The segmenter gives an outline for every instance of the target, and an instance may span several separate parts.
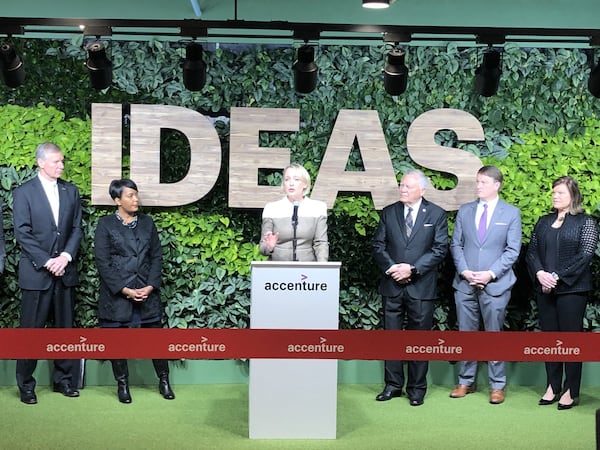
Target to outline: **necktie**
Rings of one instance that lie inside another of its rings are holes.
[[[414,210],[410,207],[409,206],[405,221],[406,225],[406,232],[408,237],[410,237],[413,227],[414,223],[413,222],[412,211]]]
[[[478,235],[480,242],[483,242],[487,229],[487,211],[488,205],[484,203],[483,206],[483,212],[480,218],[478,228]]]

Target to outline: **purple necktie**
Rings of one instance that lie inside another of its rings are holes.
[[[484,203],[483,206],[483,212],[480,218],[478,228],[478,235],[480,242],[483,242],[487,229],[487,211],[488,205]]]

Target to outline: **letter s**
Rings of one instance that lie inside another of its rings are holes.
[[[473,200],[475,188],[476,174],[483,164],[480,159],[471,153],[452,147],[438,145],[435,141],[435,134],[439,131],[448,129],[454,131],[459,141],[484,141],[485,137],[483,129],[477,118],[462,110],[445,108],[432,110],[422,114],[415,119],[408,130],[407,139],[407,145],[408,153],[415,162],[425,168],[453,174],[459,179],[455,189],[442,191],[431,188],[426,191],[425,196],[448,211],[455,210],[464,203]]]

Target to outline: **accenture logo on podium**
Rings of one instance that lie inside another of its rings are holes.
[[[326,282],[313,282],[308,280],[308,276],[304,274],[299,274],[299,280],[295,281],[279,281],[265,282],[264,287],[264,291],[328,291],[328,286]]]

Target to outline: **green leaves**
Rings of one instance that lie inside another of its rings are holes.
[[[202,275],[202,281],[188,294],[177,292],[171,297],[166,307],[168,326],[174,328],[247,328],[249,324],[249,316],[250,300],[249,296],[250,284],[248,276],[228,276],[226,271],[213,262],[199,262],[198,268]]]
[[[77,320],[82,326],[94,326],[97,285],[92,245],[95,222],[107,209],[89,206],[90,186],[90,104],[94,102],[164,104],[186,107],[219,117],[214,122],[227,161],[229,141],[228,112],[232,106],[300,108],[300,130],[294,133],[260,132],[260,146],[291,148],[291,160],[303,163],[314,179],[326,149],[335,119],[341,109],[376,109],[379,113],[391,160],[398,175],[415,166],[407,152],[406,137],[409,126],[418,115],[434,108],[458,108],[478,117],[485,132],[485,142],[469,143],[457,142],[455,133],[444,129],[435,136],[438,144],[461,148],[501,167],[505,176],[502,195],[521,209],[526,242],[536,219],[550,208],[550,184],[554,178],[569,173],[579,181],[587,211],[599,216],[598,148],[600,141],[597,100],[587,92],[588,62],[586,52],[576,49],[526,49],[510,42],[504,46],[499,94],[486,100],[473,93],[473,73],[481,61],[481,49],[460,47],[456,44],[407,47],[408,87],[404,94],[395,98],[385,94],[381,72],[387,50],[382,46],[320,46],[316,53],[320,81],[314,93],[303,96],[293,93],[291,68],[295,49],[281,46],[209,46],[203,55],[207,66],[207,83],[201,92],[188,92],[182,84],[181,63],[185,52],[180,43],[157,41],[141,42],[110,40],[109,51],[114,66],[112,87],[100,93],[91,89],[84,63],[86,56],[80,35],[70,41],[19,40],[28,74],[24,86],[11,90],[0,83],[0,191],[4,204],[4,226],[7,242],[7,263],[0,287],[0,326],[13,326],[17,323],[19,290],[16,281],[17,250],[11,228],[11,189],[34,175],[34,148],[42,141],[53,140],[64,148],[67,160],[65,178],[79,185],[85,205],[85,236],[81,254],[82,285],[78,295]],[[265,258],[259,254],[260,211],[230,210],[227,206],[227,179],[223,174],[209,196],[188,207],[149,211],[159,226],[164,258],[162,294],[170,326],[247,326],[250,261]],[[339,196],[329,215],[330,260],[342,261],[340,320],[343,328],[380,328],[380,297],[376,294],[379,275],[369,255],[378,216],[368,196],[356,193]],[[182,134],[164,129],[161,135],[161,181],[167,183],[179,181],[188,169],[189,145]],[[527,301],[509,311],[508,326],[535,329],[535,311]],[[449,302],[442,302],[435,310],[436,328],[452,329],[455,321]],[[450,174],[424,169],[437,189],[452,189],[457,181]],[[451,299],[452,266],[444,270],[439,283],[443,300]],[[260,184],[280,185],[282,175],[277,171],[266,171],[258,175]],[[124,120],[123,135],[124,172],[127,176],[129,125]],[[598,307],[588,308],[586,328],[597,329]],[[600,280],[597,257],[592,265],[596,280]],[[352,156],[348,166],[355,169],[357,157]],[[449,213],[451,231],[454,213]]]
[[[504,199],[520,208],[522,215],[524,241],[528,242],[533,227],[539,216],[550,211],[551,205],[551,186],[553,181],[561,176],[568,175],[573,176],[578,182],[584,198],[584,207],[588,213],[595,214],[599,200],[598,193],[599,184],[597,180],[598,166],[598,151],[590,142],[600,137],[600,120],[592,117],[585,121],[584,135],[569,135],[564,128],[559,128],[553,136],[546,132],[536,133],[526,133],[521,135],[522,143],[512,145],[510,153],[505,159],[499,160],[488,158],[484,162],[499,165],[505,177],[502,190],[502,195]]]

